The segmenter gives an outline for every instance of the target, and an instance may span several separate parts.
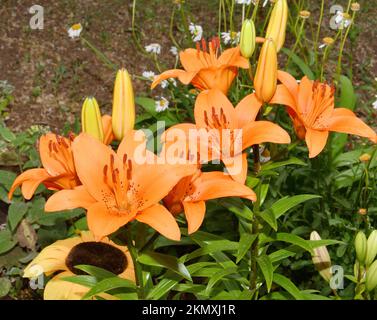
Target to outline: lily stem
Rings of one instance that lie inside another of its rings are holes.
[[[142,270],[137,260],[138,256],[137,248],[135,246],[132,239],[131,229],[130,226],[126,226],[125,229],[125,233],[127,245],[129,251],[132,258],[135,270],[135,277],[137,289],[137,294],[139,299],[144,299],[143,277]]]

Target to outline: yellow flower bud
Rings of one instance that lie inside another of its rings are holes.
[[[336,41],[331,37],[324,37],[323,39],[323,43],[326,45],[331,45]]]
[[[256,34],[254,22],[250,19],[246,19],[243,24],[242,26],[240,40],[240,49],[242,56],[246,58],[250,58],[253,54],[255,49],[256,41]]]
[[[369,162],[371,158],[371,155],[367,153],[364,154],[359,157],[359,160],[362,162]]]
[[[369,236],[367,242],[367,251],[365,261],[366,266],[369,266],[374,260],[377,254],[377,230],[374,230]]]
[[[82,122],[82,132],[87,133],[96,138],[102,142],[104,138],[104,134],[102,122],[101,115],[98,103],[94,97],[87,97],[84,102],[82,108],[81,118]]]
[[[372,291],[376,288],[377,284],[377,261],[375,261],[369,268],[367,271],[366,276],[366,288],[368,292]]]
[[[285,41],[287,23],[288,15],[288,9],[287,0],[277,0],[274,5],[271,15],[269,23],[266,34],[266,38],[272,38],[275,43],[278,53],[283,46]]]
[[[365,216],[367,213],[367,209],[363,208],[360,208],[358,212],[360,215]]]
[[[265,42],[262,47],[254,80],[254,85],[256,93],[258,99],[264,102],[269,102],[274,95],[276,91],[277,85],[277,56],[276,47],[273,40],[269,38]]]
[[[126,69],[122,69],[117,72],[115,83],[113,98],[112,122],[113,132],[117,140],[122,140],[126,132],[134,128],[135,120],[135,106],[134,95],[131,78],[129,74]]]
[[[365,260],[367,249],[367,239],[364,233],[365,232],[359,231],[355,239],[355,247],[357,259],[361,264],[363,264]]]
[[[351,4],[351,10],[355,12],[359,11],[360,9],[360,4],[357,2],[355,2]]]
[[[299,12],[299,16],[304,19],[308,19],[310,17],[311,13],[311,12],[307,10],[303,10]]]
[[[314,265],[322,277],[328,282],[329,282],[332,276],[331,269],[331,259],[327,249],[326,246],[323,246],[313,249],[314,253],[312,256],[312,260]],[[310,235],[310,240],[321,240],[321,238],[319,234],[315,231],[313,231]]]

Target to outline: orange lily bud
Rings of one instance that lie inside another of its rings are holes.
[[[286,30],[288,15],[288,9],[287,0],[277,0],[272,11],[269,23],[266,34],[266,38],[272,38],[275,43],[278,53],[283,46],[285,41]]]
[[[275,94],[277,86],[277,56],[276,47],[273,40],[269,38],[265,42],[262,47],[258,63],[257,70],[255,75],[254,84],[255,89],[258,99],[264,102],[269,102]]]
[[[255,26],[253,20],[249,19],[246,19],[243,24],[242,26],[240,38],[240,49],[242,56],[246,58],[250,58],[253,54],[255,49],[256,41],[256,35]]]
[[[84,102],[82,108],[82,132],[87,133],[96,138],[102,142],[104,138],[104,134],[100,111],[98,103],[94,97],[87,97]]]
[[[125,68],[118,71],[116,77],[113,98],[112,122],[113,132],[117,140],[122,140],[127,131],[134,129],[135,119],[135,107],[134,94],[130,75]]]

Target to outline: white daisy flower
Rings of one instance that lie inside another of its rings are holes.
[[[163,89],[167,88],[169,84],[168,80],[163,80],[160,85],[161,85],[162,90]]]
[[[239,43],[240,36],[240,32],[223,32],[222,31],[221,36],[223,40],[224,44],[228,45],[229,44],[235,45]]]
[[[152,71],[144,71],[142,74],[143,77],[146,78],[151,81],[154,81],[155,77],[155,73]]]
[[[251,0],[236,0],[236,3],[238,4],[247,5],[251,5],[249,4],[253,1]],[[253,2],[255,5],[255,0]]]
[[[67,32],[68,32],[68,36],[73,39],[79,37],[83,29],[81,23],[77,23],[79,24],[75,24],[70,27]]]
[[[178,54],[178,50],[177,47],[173,46],[170,48],[170,53],[171,53],[175,56],[179,55]]]
[[[195,42],[197,42],[201,40],[203,35],[203,29],[200,25],[196,25],[192,23],[190,23],[189,30],[192,36],[192,40]]]
[[[162,112],[169,108],[169,102],[166,98],[162,97],[160,99],[155,101],[155,106],[156,112]]]
[[[377,110],[377,100],[375,101],[374,101],[372,105],[375,110]],[[375,97],[377,98],[377,94]]]
[[[153,43],[151,44],[150,44],[146,46],[145,45],[145,49],[148,53],[152,53],[159,54],[161,53],[161,46],[157,43]]]

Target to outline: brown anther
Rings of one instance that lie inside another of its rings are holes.
[[[103,173],[104,177],[108,177],[107,176],[108,165],[105,165],[103,168]]]
[[[62,137],[60,141],[64,148],[65,147],[67,150],[69,147],[69,146],[65,139],[63,138]]]
[[[69,139],[73,142],[74,138],[75,140],[75,135],[71,130],[68,134]]]
[[[126,165],[127,161],[127,154],[124,154],[123,157],[123,164]]]
[[[50,154],[52,151],[52,144],[53,144],[52,140],[49,140],[48,146]]]
[[[56,143],[52,143],[52,147],[55,153],[58,153],[58,149],[56,145]]]
[[[114,159],[115,161],[114,156],[112,153],[110,156],[110,170],[113,171],[114,165]]]
[[[199,55],[200,51],[200,44],[201,43],[197,42],[196,43],[197,54]]]

